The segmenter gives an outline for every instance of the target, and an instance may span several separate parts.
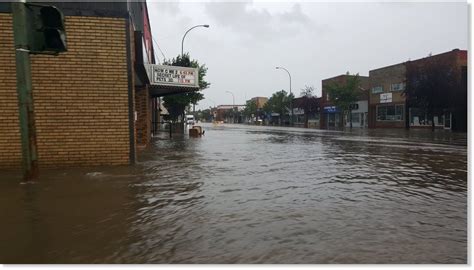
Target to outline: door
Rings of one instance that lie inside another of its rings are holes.
[[[335,124],[336,118],[334,113],[330,113],[328,114],[327,115],[327,126],[328,128],[333,127],[335,127]]]
[[[451,129],[452,116],[450,112],[445,112],[444,117],[444,129]]]

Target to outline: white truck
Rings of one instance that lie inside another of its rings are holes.
[[[195,124],[195,120],[193,115],[186,115],[186,124],[190,125],[194,125]]]

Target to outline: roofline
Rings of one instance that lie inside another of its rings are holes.
[[[342,75],[339,75],[332,77],[324,79],[321,81],[331,80],[342,77],[353,77],[358,76],[356,75],[348,74],[350,75],[344,74],[340,74]],[[361,78],[367,78],[368,80],[369,76],[358,75]]]
[[[461,53],[467,53],[467,50],[461,50],[457,48],[450,51],[448,51],[433,55],[423,57],[413,60],[409,60],[395,64],[390,65],[374,69],[369,70],[369,75],[371,71],[375,71],[379,70],[396,66],[401,65],[403,65],[408,62],[413,62],[417,61],[431,57],[440,56],[440,55],[449,54],[454,52]]]

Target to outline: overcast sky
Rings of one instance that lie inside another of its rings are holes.
[[[274,69],[281,65],[290,71],[292,78],[292,91],[297,97],[305,86],[314,86],[316,95],[321,96],[321,80],[349,72],[367,76],[369,70],[427,56],[455,49],[468,49],[468,5],[461,2],[417,2],[394,3],[384,2],[359,3],[285,2],[150,2],[148,4],[153,36],[166,58],[176,57],[181,51],[181,40],[187,29],[198,24],[209,24],[211,28],[196,28],[187,34],[183,50],[208,67],[207,81],[211,83],[211,87],[203,91],[205,99],[198,103],[197,109],[216,105],[232,104],[232,95],[226,91],[234,92],[236,104],[245,104],[245,100],[258,96],[269,96],[279,90],[289,90],[289,79],[286,71]],[[155,44],[156,55],[161,63],[163,56]]]

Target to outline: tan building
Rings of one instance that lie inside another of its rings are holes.
[[[31,55],[31,65],[34,106],[36,120],[38,163],[40,167],[50,167],[129,164],[135,162],[137,145],[146,145],[150,141],[152,119],[156,120],[158,112],[157,91],[151,87],[144,65],[155,62],[146,2],[142,1],[136,2],[127,1],[123,2],[54,2],[55,6],[65,14],[65,23],[68,51],[55,56],[47,55]],[[11,3],[0,3],[0,168],[18,168],[21,164],[21,148],[16,80],[15,57],[12,24]]]
[[[255,101],[257,108],[258,109],[262,109],[267,102],[268,102],[268,98],[266,97],[255,97],[250,99],[252,100],[250,101]]]
[[[405,96],[403,92],[405,89],[405,75],[406,69],[405,64],[401,63],[369,71],[370,90],[369,93],[369,127],[373,127],[377,128],[384,127],[405,127]]]

